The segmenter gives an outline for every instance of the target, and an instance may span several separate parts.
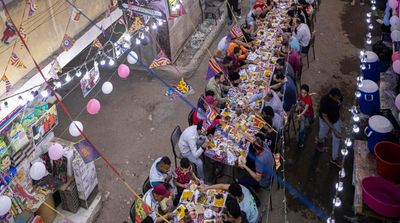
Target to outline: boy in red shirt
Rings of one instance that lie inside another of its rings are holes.
[[[313,122],[314,118],[314,114],[312,98],[309,93],[309,86],[305,84],[303,84],[300,89],[300,95],[298,101],[299,108],[298,110],[299,114],[297,116],[299,120],[299,136],[298,145],[299,149],[304,147],[305,135],[306,135],[305,130],[305,125],[307,121],[310,125]]]

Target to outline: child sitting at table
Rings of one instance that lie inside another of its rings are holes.
[[[189,184],[191,180],[196,182],[200,182],[200,181],[195,174],[193,170],[192,164],[190,163],[189,159],[183,157],[180,161],[180,167],[175,168],[174,177],[174,182],[177,188],[177,195],[175,201],[174,199],[174,203],[176,206],[179,202],[179,200],[184,189],[188,189],[190,185]]]

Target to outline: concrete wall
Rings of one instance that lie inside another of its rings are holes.
[[[72,11],[72,7],[64,0],[40,0],[36,1],[37,6],[37,10],[32,17],[28,17],[29,5],[25,5],[25,1],[14,1],[7,5],[12,18],[14,22],[18,27],[21,22],[24,8],[26,7],[25,17],[23,21],[23,26],[28,36],[28,46],[37,62],[41,63],[56,52],[60,47],[68,21]],[[13,66],[9,65],[6,74],[10,81],[13,85],[28,73],[35,69],[32,61],[25,49],[18,40],[14,51],[20,58],[27,67],[27,69],[19,69]],[[106,11],[106,6],[111,1],[105,0],[76,0],[75,4],[87,14],[89,18],[94,19],[98,17]],[[12,52],[12,48],[14,41],[10,45],[0,44],[0,75],[2,75]],[[78,22],[71,21],[67,31],[67,34],[73,37],[86,28],[89,24],[88,20],[82,16]],[[0,84],[0,94],[5,93],[5,85],[3,81]],[[0,26],[0,30],[4,31],[4,21],[1,17]]]
[[[201,21],[201,12],[199,2],[199,0],[183,0],[182,2],[185,7],[186,15],[173,19],[175,20],[170,20],[168,24],[169,26],[170,43],[171,55],[173,60],[178,56],[177,54],[187,39],[194,31],[193,25],[190,20],[190,18],[196,27]]]

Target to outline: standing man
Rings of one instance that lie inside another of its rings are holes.
[[[239,20],[241,17],[241,9],[239,7],[239,1],[237,0],[227,0],[227,2],[228,18],[229,18],[228,25],[231,25],[233,22],[233,16],[236,16],[232,14],[234,13],[232,12],[236,13],[236,15],[238,18]]]
[[[332,158],[330,162],[336,166],[341,167],[342,165],[338,159],[338,155],[340,143],[340,139],[342,138],[342,132],[341,117],[341,105],[343,98],[342,94],[338,88],[332,88],[329,93],[321,98],[319,112],[319,129],[318,142],[317,147],[320,152],[323,152],[323,148],[325,139],[330,130],[332,133]]]

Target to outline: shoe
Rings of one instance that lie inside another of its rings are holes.
[[[330,162],[331,164],[335,165],[339,168],[342,168],[342,163],[340,161],[331,159]]]
[[[304,147],[304,144],[302,143],[300,144],[298,144],[298,148],[301,149],[305,148]]]

